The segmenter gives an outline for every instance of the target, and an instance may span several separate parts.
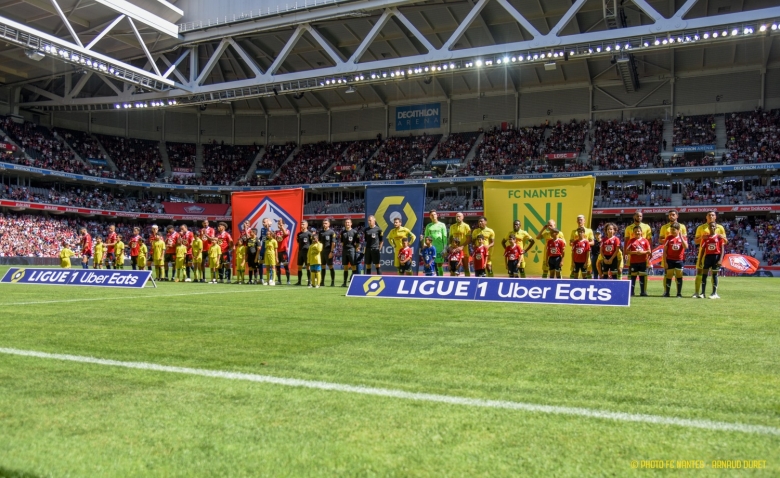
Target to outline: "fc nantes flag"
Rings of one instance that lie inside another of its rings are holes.
[[[521,227],[534,238],[549,220],[553,219],[561,232],[560,236],[566,240],[567,248],[562,273],[562,277],[568,277],[571,266],[571,250],[569,246],[571,232],[577,227],[576,217],[581,214],[586,218],[586,227],[590,227],[592,212],[595,178],[589,176],[574,178],[506,181],[498,180],[486,180],[483,185],[485,214],[496,234],[496,244],[491,255],[494,271],[498,274],[505,274],[506,270],[501,241],[513,230],[512,226],[515,220],[521,220]],[[541,275],[544,258],[544,241],[537,241],[525,257],[525,267],[527,275]]]

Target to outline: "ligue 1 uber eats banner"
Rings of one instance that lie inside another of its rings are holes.
[[[555,220],[557,228],[562,232],[558,235],[566,240],[567,247],[562,268],[562,277],[568,277],[571,269],[571,257],[570,240],[572,232],[577,228],[577,215],[584,215],[586,227],[590,227],[591,223],[595,178],[589,177],[533,180],[487,180],[483,182],[485,215],[489,221],[488,225],[496,232],[496,246],[492,249],[491,257],[494,272],[498,275],[507,273],[500,241],[511,232],[515,220],[521,220],[521,228],[535,238],[542,228],[550,219]],[[528,276],[541,275],[545,256],[545,242],[539,239],[525,257],[525,269]]]
[[[116,288],[143,288],[151,275],[151,271],[121,270],[72,269],[38,268],[10,268],[0,282],[4,283],[46,285],[74,286],[109,287]]]
[[[401,299],[451,300],[576,305],[605,306],[630,306],[630,281],[592,280],[567,280],[500,278],[444,277],[358,275],[353,277],[346,296]]]
[[[393,272],[397,270],[394,266],[395,253],[394,249],[388,240],[388,234],[394,227],[394,218],[400,218],[402,227],[407,228],[416,236],[416,240],[412,246],[414,251],[413,258],[413,266],[416,271],[419,254],[419,246],[422,240],[423,217],[417,215],[423,213],[425,204],[425,184],[420,185],[388,186],[369,186],[366,191],[366,225],[371,214],[375,216],[377,225],[383,232],[384,241],[382,245],[380,257],[382,271]]]
[[[233,193],[231,201],[233,230],[232,235],[235,243],[242,235],[241,229],[247,220],[250,224],[250,228],[256,229],[259,236],[262,229],[264,219],[270,219],[272,230],[277,231],[280,218],[284,222],[290,235],[286,239],[290,267],[292,275],[297,274],[297,255],[298,251],[296,238],[303,216],[304,191],[300,188],[274,191],[258,191]]]

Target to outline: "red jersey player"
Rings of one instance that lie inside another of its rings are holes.
[[[550,278],[561,278],[561,270],[563,259],[565,255],[566,241],[562,238],[559,237],[559,230],[555,228],[549,228],[550,238],[546,245],[549,275]]]
[[[677,292],[677,297],[682,298],[681,290],[683,283],[683,266],[688,245],[686,236],[681,234],[681,228],[679,223],[675,222],[669,226],[669,233],[664,245],[663,256],[663,260],[666,265],[665,274],[665,290],[664,297],[670,297],[670,293],[672,277],[676,278]]]
[[[131,265],[133,270],[137,270],[138,256],[140,252],[140,247],[143,239],[140,235],[140,227],[133,227],[133,235],[129,239],[129,245],[131,260]]]
[[[173,225],[168,225],[166,229],[164,263],[164,276],[166,281],[173,281],[175,274],[176,248],[178,244],[179,235],[175,230]],[[169,263],[171,267],[171,275],[169,280],[168,271]]]
[[[505,248],[504,256],[505,258],[507,270],[510,278],[518,277],[518,266],[523,254],[523,250],[517,243],[517,237],[513,234],[509,234],[509,241]]]
[[[278,245],[277,252],[277,262],[276,269],[280,284],[281,282],[281,271],[284,267],[288,286],[290,282],[289,257],[288,244],[289,231],[281,218],[278,222],[278,229],[276,232],[276,240]]]
[[[185,282],[191,282],[191,272],[193,260],[192,253],[192,243],[194,239],[194,235],[192,231],[189,231],[186,224],[182,224],[180,227],[180,231],[179,233],[180,239],[184,239],[184,244],[187,249],[185,259],[186,273],[186,277]]]
[[[399,266],[398,270],[400,275],[412,275],[412,265],[413,249],[409,245],[409,237],[402,237],[402,246],[398,253]]]
[[[572,249],[572,262],[573,260],[571,279],[588,278],[588,261],[590,254],[590,242],[584,227],[580,227],[576,230],[578,237],[571,245]]]
[[[115,262],[115,245],[117,241],[117,235],[115,231],[115,225],[109,225],[109,232],[107,236],[104,244],[107,249],[105,260],[106,269],[111,269]]]
[[[458,276],[458,269],[464,256],[463,253],[463,249],[460,245],[460,239],[456,237],[452,237],[452,244],[449,249],[447,257],[449,262],[450,274],[452,276]],[[468,264],[465,265],[468,267]]]
[[[628,242],[625,247],[626,253],[629,257],[629,268],[631,283],[631,294],[633,297],[637,278],[639,276],[641,292],[639,296],[647,296],[646,285],[647,287],[647,274],[650,257],[652,253],[652,246],[649,241],[645,238],[641,227],[637,225],[633,227],[633,236]]]
[[[612,279],[620,279],[622,274],[622,255],[620,239],[616,236],[617,226],[613,223],[609,223],[605,225],[606,237],[601,244],[601,253],[597,263],[597,268],[600,272],[602,279],[609,279],[611,274]]]
[[[707,278],[711,270],[713,284],[710,299],[719,299],[718,290],[718,276],[725,251],[725,246],[728,242],[722,235],[718,233],[718,224],[713,222],[709,224],[709,235],[702,237],[697,263],[697,267],[703,271],[701,290],[698,298],[704,298],[705,294]]]
[[[227,224],[221,221],[218,225],[218,229],[216,234],[216,238],[221,240],[220,244],[221,252],[219,276],[221,281],[226,278],[228,283],[230,283],[232,271],[232,264],[230,254],[234,244],[232,236],[227,231]]]
[[[89,260],[92,256],[93,252],[93,244],[91,235],[88,233],[86,228],[82,227],[80,231],[81,233],[81,242],[80,240],[82,263],[82,269],[88,269]]]
[[[488,248],[485,244],[485,237],[480,233],[476,238],[475,247],[473,252],[473,256],[475,273],[476,277],[487,277],[485,272],[489,258],[489,253]]]
[[[205,271],[207,263],[209,259],[208,252],[211,246],[211,239],[215,238],[216,234],[214,229],[209,226],[209,221],[205,219],[202,223],[202,226],[199,232],[201,239],[203,242],[203,247],[201,269],[201,277],[205,279]]]

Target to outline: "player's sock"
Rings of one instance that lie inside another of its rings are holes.
[[[701,287],[703,275],[701,271],[697,271],[697,274],[695,280],[695,293],[698,294],[701,289]]]
[[[290,273],[289,266],[285,266],[285,269],[286,279],[289,284],[290,281]]]
[[[635,288],[636,284],[637,276],[633,275],[630,276],[631,285],[630,294],[633,296],[635,293]]]
[[[348,281],[349,271],[345,269],[343,272],[343,278],[344,284],[347,284]]]
[[[677,291],[677,295],[681,295],[681,293],[683,282],[683,278],[681,277],[677,277],[676,279]]]
[[[191,266],[186,266],[186,276],[188,279],[191,278]]]
[[[310,285],[311,283],[311,271],[307,270],[307,281]]]
[[[719,283],[719,274],[715,272],[713,272],[712,279],[712,293],[713,295],[717,294],[717,291]]]
[[[331,285],[334,285],[335,281],[335,271],[332,267],[330,270]]]
[[[494,277],[493,272],[493,270],[491,269],[487,271],[487,277]]]
[[[443,267],[439,264],[437,264],[436,267],[436,275],[438,276],[442,276],[444,275],[443,271]]]
[[[303,272],[304,271],[300,270],[298,272],[298,284],[301,284]]]
[[[639,278],[640,282],[640,292],[643,296],[644,295],[646,294],[647,280],[647,276],[642,276]]]
[[[543,271],[542,276],[543,280],[544,279],[548,278],[548,272]]]
[[[701,288],[699,289],[697,289],[697,294],[700,290],[701,295],[705,295],[707,280],[708,275],[702,275],[701,282]]]
[[[468,265],[464,267],[464,274],[466,277],[470,277],[470,269]]]
[[[664,282],[665,288],[665,295],[668,295],[670,292],[672,280],[671,278],[665,278]]]

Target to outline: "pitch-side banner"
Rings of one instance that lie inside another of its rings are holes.
[[[514,220],[520,220],[522,228],[535,238],[549,220],[553,219],[567,243],[567,248],[562,271],[563,278],[569,275],[571,266],[571,251],[569,244],[572,231],[577,228],[577,216],[581,214],[585,216],[585,223],[588,228],[591,223],[595,178],[589,176],[577,178],[505,181],[501,180],[487,180],[483,182],[485,215],[489,221],[488,225],[496,232],[496,244],[491,253],[494,273],[502,274],[506,273],[501,240],[511,231]],[[527,275],[541,275],[545,252],[545,241],[537,241],[525,257]]]
[[[241,227],[246,221],[250,221],[250,227],[256,229],[259,235],[262,228],[263,219],[267,218],[271,220],[271,230],[278,230],[278,219],[282,219],[290,234],[287,239],[289,262],[292,274],[297,274],[297,255],[298,251],[296,238],[303,216],[304,191],[300,188],[274,191],[258,191],[233,193],[231,201],[233,230],[232,235],[236,242],[241,235]]]
[[[407,185],[403,186],[376,186],[368,187],[366,191],[366,225],[369,215],[375,215],[377,226],[382,228],[384,240],[381,251],[381,270],[391,272],[396,270],[394,266],[394,251],[387,239],[389,231],[394,227],[393,222],[396,217],[400,218],[403,226],[409,229],[417,238],[414,244],[413,266],[416,270],[419,253],[419,246],[421,242],[423,219],[421,215],[424,211],[425,199],[425,185]]]
[[[346,296],[352,297],[476,301],[607,306],[630,306],[630,282],[615,280],[572,280],[449,277],[397,276],[356,275],[352,279]]]
[[[114,288],[143,288],[151,275],[151,271],[116,270],[78,269],[30,268],[10,268],[0,282],[4,283],[73,286],[109,287]]]

